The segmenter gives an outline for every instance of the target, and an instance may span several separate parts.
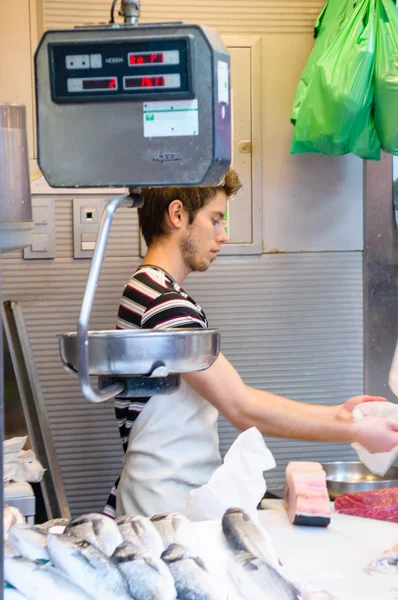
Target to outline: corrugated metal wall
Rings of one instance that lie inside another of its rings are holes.
[[[255,258],[220,257],[208,272],[192,275],[184,286],[204,306],[211,325],[222,330],[222,349],[248,384],[309,402],[336,403],[361,392],[363,384],[362,331],[362,253],[325,253],[270,254]],[[57,255],[54,261],[23,261],[19,252],[3,255],[2,262],[5,300],[18,300],[22,304],[42,390],[71,508],[73,514],[94,510],[101,510],[111,486],[121,470],[122,456],[112,402],[92,406],[82,397],[77,381],[63,370],[58,355],[56,333],[76,330],[76,323],[90,261],[72,259],[72,203],[69,197],[59,196],[56,200]],[[91,329],[113,328],[119,299],[124,283],[139,263],[137,218],[135,210],[120,209],[115,216],[91,322]],[[349,447],[325,444],[314,444],[272,439],[268,441],[279,467],[268,477],[270,487],[282,482],[284,466],[291,458],[309,458],[323,460],[346,458],[353,455]],[[225,420],[220,419],[220,433],[222,452],[227,450],[237,433]]]
[[[171,0],[167,2],[160,0],[143,0],[140,22],[184,21],[193,23],[198,22],[215,28],[222,33],[238,33],[247,34],[287,32],[292,33],[312,32],[314,23],[324,4],[323,0],[250,0],[243,3],[238,0],[205,0],[201,2],[191,3],[181,0]],[[87,0],[83,3],[79,0],[44,0],[44,19],[47,29],[53,29],[63,27],[70,27],[87,23],[108,22],[109,18],[111,2],[107,0]]]

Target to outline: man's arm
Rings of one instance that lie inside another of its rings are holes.
[[[288,399],[269,392],[255,389],[246,385],[228,360],[221,354],[208,370],[190,373],[183,376],[189,385],[218,409],[237,429],[242,430],[255,426],[265,435],[314,441],[344,442],[346,443],[359,442],[373,452],[389,450],[398,444],[398,425],[384,419],[364,419],[357,423],[338,419],[328,413],[329,406],[324,410],[310,405]]]

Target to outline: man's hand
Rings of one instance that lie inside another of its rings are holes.
[[[354,429],[354,439],[367,449],[370,453],[388,452],[398,445],[398,422],[382,417],[370,417],[362,419],[353,425]]]
[[[349,399],[343,404],[336,407],[336,418],[347,421],[351,421],[353,417],[352,416],[352,411],[355,406],[364,402],[383,402],[387,399],[383,397],[375,397],[367,395],[361,395]]]

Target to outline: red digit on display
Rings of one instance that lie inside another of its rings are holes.
[[[143,56],[139,56],[137,60],[138,65],[139,64],[143,64],[144,62],[144,58]]]
[[[152,87],[152,85],[153,85],[150,77],[143,77],[142,80],[142,87]]]
[[[115,89],[116,87],[116,79],[112,79],[109,83],[109,88],[111,89]]]
[[[156,62],[157,58],[158,55],[156,54],[151,54],[150,59],[150,61],[151,63]]]

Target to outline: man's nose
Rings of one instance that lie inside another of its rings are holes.
[[[229,237],[226,231],[225,227],[222,227],[222,231],[221,231],[219,236],[217,236],[217,241],[219,244],[223,244],[228,242],[229,241]]]

